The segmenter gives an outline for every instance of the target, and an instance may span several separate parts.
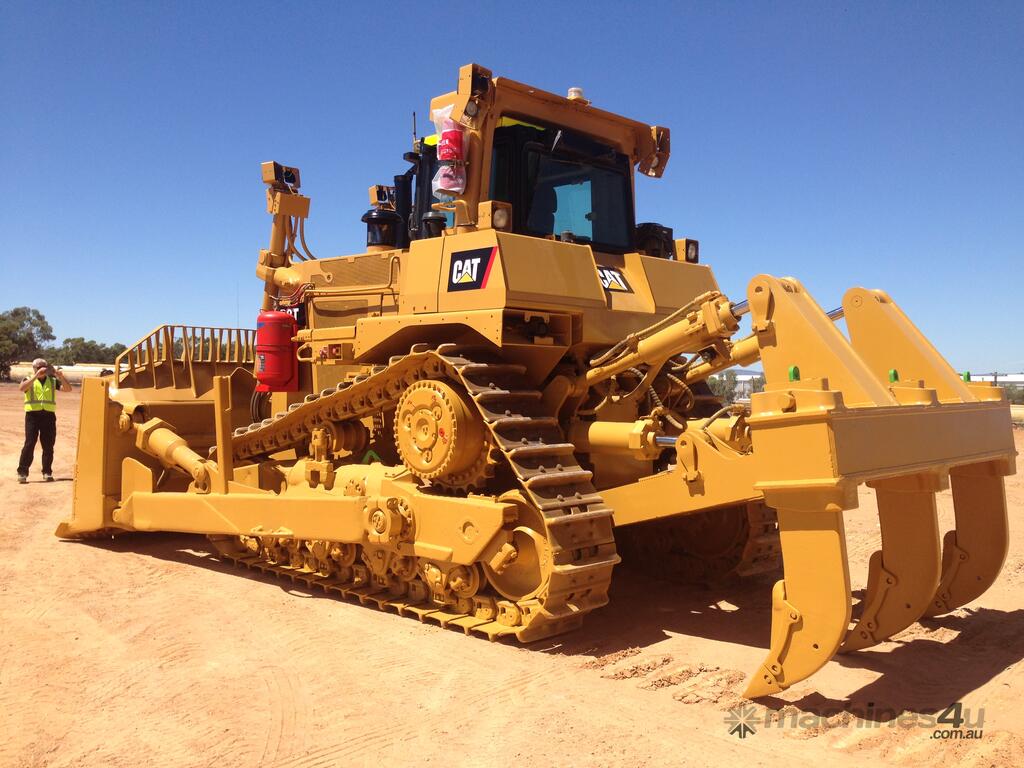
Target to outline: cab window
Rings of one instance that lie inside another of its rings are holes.
[[[613,252],[625,252],[633,248],[634,233],[632,187],[628,158],[607,145],[558,129],[519,124],[495,129],[491,168],[490,199],[508,202],[513,206],[513,232],[591,244],[595,249]]]

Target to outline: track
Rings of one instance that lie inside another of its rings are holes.
[[[657,578],[690,583],[718,580],[735,576],[743,578],[765,573],[782,572],[781,546],[775,510],[758,501],[736,506],[710,510],[686,516],[656,520],[619,529],[616,534],[625,564],[643,571]]]
[[[514,487],[487,489],[498,493],[511,491],[521,500],[526,519],[547,540],[540,567],[548,573],[540,590],[522,599],[510,599],[507,592],[473,602],[452,600],[441,606],[421,589],[401,588],[398,592],[371,578],[360,566],[335,568],[327,558],[282,557],[262,543],[255,552],[221,539],[215,541],[222,554],[233,562],[295,580],[403,614],[495,637],[512,634],[525,643],[578,628],[585,614],[606,604],[612,569],[619,562],[613,534],[612,513],[592,484],[592,473],[577,464],[572,443],[566,442],[555,413],[545,413],[541,393],[527,384],[524,366],[473,359],[450,344],[431,350],[420,347],[333,389],[314,395],[271,418],[234,432],[233,453],[239,462],[307,443],[316,428],[371,416],[394,408],[401,394],[418,380],[433,379],[455,384],[471,398],[490,433],[493,446],[514,478]],[[292,551],[314,551],[313,543],[289,542]],[[419,562],[416,569],[419,574],[427,563]]]

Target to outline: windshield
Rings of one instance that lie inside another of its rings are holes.
[[[590,244],[598,251],[626,253],[634,248],[634,220],[631,164],[629,158],[609,145],[579,134],[553,127],[546,128],[509,118],[510,123],[494,130],[490,175],[490,198],[512,204],[512,231],[537,237],[562,238]]]
[[[540,236],[554,235],[561,238],[568,232],[574,240],[627,251],[631,246],[631,193],[628,176],[620,171],[586,162],[557,158],[539,151],[528,151],[527,156],[527,188],[532,190],[526,221],[528,233]]]

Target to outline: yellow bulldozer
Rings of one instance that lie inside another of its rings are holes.
[[[977,598],[994,582],[1006,555],[1008,535],[1003,477],[1013,473],[1015,457],[1008,404],[999,388],[958,375],[885,292],[852,287],[836,310],[824,311],[795,278],[757,275],[737,302],[722,294],[694,239],[677,238],[667,226],[634,220],[634,173],[660,178],[670,156],[670,131],[598,109],[575,87],[563,98],[468,65],[460,69],[457,88],[429,104],[438,133],[414,140],[407,171],[371,189],[365,251],[316,259],[305,242],[311,200],[300,193],[300,170],[273,162],[261,166],[272,233],[256,267],[265,292],[255,330],[163,325],[122,354],[112,375],[84,382],[72,517],[56,531],[63,538],[108,536],[127,531],[174,531],[207,534],[221,558],[369,604],[485,636],[530,642],[578,628],[587,613],[604,605],[619,554],[669,572],[742,575],[778,570],[767,656],[748,681],[747,697],[770,695],[810,676],[836,654],[878,644],[923,617],[946,613]],[[856,507],[860,483],[875,489],[882,533],[855,622],[842,515]],[[713,393],[708,381],[728,369],[757,363],[763,368],[764,389],[731,403]],[[940,541],[934,494],[951,485],[957,525]],[[738,332],[746,314],[752,331]]]

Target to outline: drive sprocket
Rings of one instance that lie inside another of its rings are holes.
[[[419,381],[408,387],[399,399],[395,410],[394,427],[395,443],[402,462],[414,475],[434,485],[449,491],[464,491],[482,488],[489,477],[493,476],[495,460],[491,456],[493,442],[480,414],[466,395],[444,381],[430,379]]]

